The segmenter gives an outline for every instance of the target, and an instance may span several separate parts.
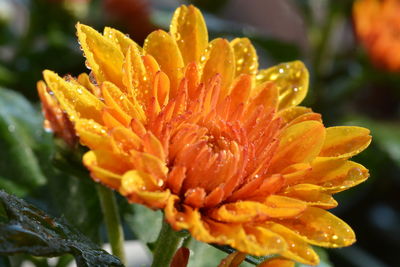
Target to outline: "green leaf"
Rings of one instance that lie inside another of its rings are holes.
[[[125,214],[124,217],[130,228],[137,238],[144,243],[150,243],[155,241],[161,228],[163,216],[161,211],[154,211],[144,206],[137,204],[130,204],[131,212]]]
[[[84,168],[81,161],[81,157],[77,155],[74,151],[58,147],[54,156],[44,164],[50,167],[45,171],[47,179],[47,185],[39,189],[37,195],[43,202],[47,203],[55,215],[65,217],[74,226],[87,236],[94,242],[99,243],[100,239],[100,227],[103,221],[103,218],[96,189],[95,188],[95,182],[90,178],[88,170]],[[79,216],[75,215],[79,212]]]
[[[51,140],[50,135],[45,133],[42,126],[42,119],[38,111],[22,96],[12,91],[0,88],[0,141],[0,157],[2,160],[0,162],[0,187],[13,192],[20,196],[29,192],[33,189],[41,185],[45,184],[46,180],[40,167],[40,154],[44,155],[48,150]]]
[[[210,245],[196,240],[192,239],[188,247],[191,250],[188,267],[202,267],[217,266],[227,255],[225,252]]]
[[[16,197],[8,194],[4,191],[0,191],[0,200],[4,207],[8,219],[8,223],[0,223],[0,255],[11,255],[17,253],[27,253],[36,256],[54,257],[68,253],[73,255],[79,267],[83,267],[98,266],[102,267],[111,266],[123,266],[120,260],[99,248],[87,238],[71,227],[66,224],[62,219],[55,219],[51,217],[35,207]]]

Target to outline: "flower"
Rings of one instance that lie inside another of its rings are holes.
[[[356,34],[361,42],[365,47],[369,55],[375,64],[391,71],[400,71],[400,54],[395,52],[400,50],[400,1],[396,0],[359,0],[354,3],[353,10],[353,15]]]
[[[59,103],[56,98],[49,93],[46,84],[42,81],[37,82],[37,88],[39,97],[42,103],[42,112],[45,118],[43,125],[46,130],[54,132],[54,134],[64,140],[70,147],[74,147],[78,140],[73,125],[69,119],[67,114],[62,110]]]
[[[91,149],[83,156],[83,162],[90,171],[93,179],[118,191],[131,202],[140,203],[154,209],[163,209],[166,219],[175,230],[187,229],[198,240],[209,243],[227,244],[241,252],[257,255],[279,254],[283,257],[307,264],[316,264],[320,259],[309,244],[327,247],[339,247],[351,245],[355,240],[354,232],[347,224],[326,210],[338,205],[331,195],[357,185],[368,178],[368,169],[348,159],[366,148],[370,142],[369,130],[358,127],[324,127],[320,115],[305,107],[298,106],[307,94],[309,74],[303,63],[295,61],[258,71],[258,61],[255,49],[247,38],[239,38],[229,41],[219,38],[209,42],[206,25],[200,11],[192,6],[182,6],[174,13],[169,33],[159,30],[148,35],[143,48],[115,29],[105,28],[103,35],[88,26],[77,24],[77,34],[91,72],[92,80],[84,73],[86,83],[68,77],[63,79],[50,70],[43,71],[45,82],[73,122],[81,143]]]
[[[148,0],[103,0],[103,7],[104,11],[113,22],[119,25],[126,27],[128,33],[135,41],[142,42],[150,32],[152,32],[155,28],[151,22],[150,17],[150,4]]]

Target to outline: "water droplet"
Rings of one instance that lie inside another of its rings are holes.
[[[82,94],[83,92],[81,88],[78,88],[77,90],[78,94]]]

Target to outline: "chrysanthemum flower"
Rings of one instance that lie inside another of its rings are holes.
[[[77,34],[91,72],[90,76],[83,74],[76,80],[69,77],[63,79],[51,71],[44,71],[45,82],[73,123],[81,143],[89,148],[83,159],[94,180],[118,191],[130,201],[143,204],[153,209],[163,209],[167,220],[175,230],[187,229],[198,240],[210,243],[225,244],[243,252],[255,255],[279,254],[284,257],[308,264],[315,264],[320,260],[310,245],[329,247],[348,246],[355,241],[354,233],[348,225],[327,211],[338,204],[331,195],[363,182],[369,176],[366,168],[348,159],[366,148],[370,142],[369,130],[358,127],[324,127],[320,115],[305,107],[298,106],[307,93],[309,74],[303,63],[297,61],[278,65],[268,69],[259,70],[256,52],[249,39],[240,38],[230,41],[219,38],[209,42],[206,25],[200,12],[192,6],[181,6],[174,14],[169,33],[159,30],[147,36],[143,49],[123,34],[111,28],[105,28],[103,35],[88,26],[77,24]]]
[[[356,34],[365,47],[369,55],[377,66],[383,67],[391,71],[400,71],[400,54],[395,52],[400,50],[400,0],[359,0],[354,3],[353,10],[353,15]]]

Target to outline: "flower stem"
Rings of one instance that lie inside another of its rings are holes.
[[[99,197],[103,215],[105,221],[107,232],[108,237],[111,247],[113,255],[114,255],[120,259],[122,263],[126,264],[126,260],[124,248],[124,236],[121,224],[117,205],[115,196],[113,191],[99,184],[96,186]]]
[[[168,267],[175,253],[185,236],[181,233],[174,231],[166,221],[164,220],[158,237],[155,243],[153,254],[153,262],[151,267]]]

